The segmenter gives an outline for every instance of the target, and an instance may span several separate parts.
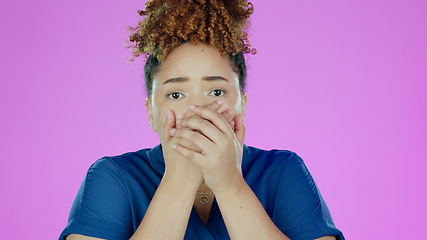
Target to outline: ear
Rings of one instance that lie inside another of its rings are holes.
[[[244,118],[243,119],[245,118],[246,114],[247,98],[247,93],[245,92],[243,92],[241,98],[241,112]]]
[[[149,120],[150,125],[153,130],[153,131],[157,132],[153,115],[152,106],[152,102],[150,97],[147,97],[145,103],[146,108]]]

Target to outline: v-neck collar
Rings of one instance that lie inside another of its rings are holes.
[[[216,199],[214,199],[212,205],[208,221],[206,226],[193,206],[190,216],[189,223],[189,230],[193,231],[195,236],[197,236],[199,240],[214,240],[216,236],[220,236],[225,233],[221,233],[221,225],[225,225],[222,218]]]
[[[215,197],[212,204],[211,210],[207,224],[205,225],[195,209],[193,207],[190,214],[190,217],[187,229],[189,236],[197,236],[197,239],[202,240],[211,240],[218,239],[225,240],[230,239],[216,199]],[[165,169],[165,165],[162,150],[161,143],[147,152],[147,156],[150,162],[153,169],[161,179],[164,173]],[[244,144],[243,149],[242,170],[244,178],[246,174],[247,162],[247,158],[249,158],[249,148]]]

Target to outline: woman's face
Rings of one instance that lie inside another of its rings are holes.
[[[162,130],[164,122],[166,110],[171,110],[175,115],[175,119],[180,119],[191,116],[192,114],[189,108],[191,105],[206,106],[217,100],[222,100],[222,105],[218,112],[220,113],[231,110],[234,116],[240,113],[245,114],[246,104],[246,94],[241,94],[239,86],[238,75],[232,68],[230,60],[221,56],[218,49],[205,44],[194,45],[190,43],[185,43],[171,51],[157,72],[153,76],[153,89],[151,98],[147,98],[146,106],[151,127],[159,134],[160,140],[162,140]]]

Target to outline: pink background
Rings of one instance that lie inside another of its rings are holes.
[[[367,0],[351,1],[268,1],[254,0],[255,11],[250,35],[251,42],[258,50],[258,54],[249,57],[247,133],[246,144],[266,148],[291,149],[303,157],[328,204],[336,225],[348,239],[423,239],[427,234],[427,182],[425,174],[427,151],[427,82],[427,32],[426,1]],[[123,45],[127,37],[126,26],[135,25],[138,19],[136,10],[144,7],[144,1],[117,1],[81,0],[69,1],[1,1],[0,6],[0,118],[0,239],[57,239],[66,224],[72,201],[89,166],[98,158],[154,146],[160,141],[149,126],[144,105],[143,63],[140,59],[127,66],[130,53]]]

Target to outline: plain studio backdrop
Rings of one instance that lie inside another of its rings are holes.
[[[423,239],[427,234],[425,219],[427,215],[427,179],[425,175],[427,152],[427,83],[427,54],[426,1],[367,0],[351,1],[332,0],[318,1],[269,1],[253,0],[255,9],[249,34],[252,45],[258,50],[257,55],[248,55],[248,99],[246,144],[267,149],[276,148],[293,150],[302,157],[315,179],[329,207],[336,225],[348,239]],[[155,146],[159,143],[158,136],[150,129],[144,104],[143,61],[139,59],[127,65],[131,52],[124,45],[128,37],[127,26],[135,26],[139,17],[136,12],[144,7],[145,1],[110,1],[88,0],[62,1],[46,0],[1,1],[0,6],[0,117],[0,239],[56,239],[65,226],[73,200],[89,166],[99,158]]]

